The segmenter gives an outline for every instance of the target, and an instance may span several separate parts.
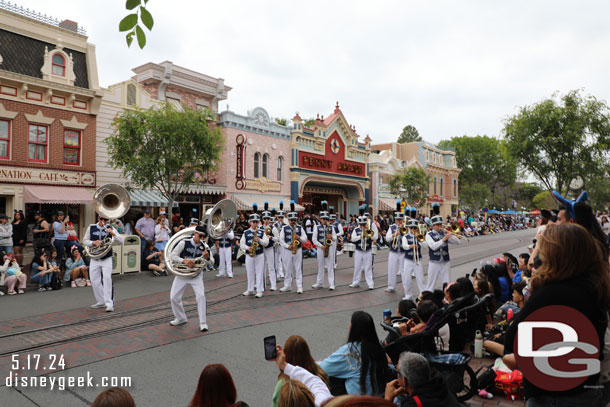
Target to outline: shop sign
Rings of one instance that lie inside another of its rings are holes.
[[[238,134],[236,138],[236,180],[235,185],[237,190],[242,190],[245,188],[246,184],[244,180],[245,167],[244,158],[245,143],[246,141],[245,137],[241,134]]]
[[[313,168],[327,171],[328,172],[340,172],[358,176],[364,176],[365,168],[364,164],[351,163],[347,162],[338,162],[322,157],[315,157],[301,153],[301,164],[302,168]]]
[[[263,177],[255,180],[247,180],[245,183],[245,190],[255,190],[261,192],[280,192],[281,188],[281,184],[278,182],[269,181],[267,178]]]
[[[82,186],[96,186],[95,173],[63,171],[59,170],[16,167],[4,167],[0,169],[0,181],[5,183],[9,182],[31,184],[75,185]]]

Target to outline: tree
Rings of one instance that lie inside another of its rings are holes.
[[[586,190],[588,191],[589,195],[589,203],[594,209],[599,210],[607,210],[610,203],[610,182],[608,182],[609,174],[606,173],[601,176],[590,179],[586,186]]]
[[[520,108],[519,113],[506,119],[503,132],[510,150],[518,160],[521,166],[531,173],[549,190],[556,190],[564,195],[572,180],[579,176],[585,179],[601,175],[608,163],[607,155],[610,138],[610,111],[606,103],[591,96],[583,97],[579,91],[571,91],[565,95],[553,94],[551,98],[543,100],[533,105]]]
[[[416,166],[412,166],[397,173],[388,181],[391,193],[410,204],[418,207],[422,205],[427,196],[429,183],[427,175],[424,170]]]
[[[472,210],[472,212],[476,213],[485,206],[486,202],[491,198],[491,192],[487,185],[479,183],[475,183],[469,185],[460,187],[460,199],[466,207]]]
[[[114,120],[116,133],[104,141],[107,145],[110,158],[109,163],[115,168],[121,169],[123,175],[142,188],[157,188],[168,201],[169,205],[168,212],[169,214],[177,196],[187,189],[196,177],[208,171],[214,170],[219,161],[224,139],[219,129],[209,127],[208,122],[214,118],[214,114],[208,110],[195,110],[184,106],[183,111],[177,111],[170,103],[166,103],[158,109],[140,110],[126,110]]]
[[[551,191],[545,190],[536,195],[532,200],[533,204],[536,209],[548,209],[557,207],[557,203],[551,194]]]
[[[399,143],[403,143],[418,142],[422,141],[422,139],[418,131],[415,127],[411,125],[406,125],[403,129],[399,137],[397,142]]]
[[[478,135],[474,137],[468,136],[454,137],[449,140],[443,140],[438,144],[440,148],[455,148],[457,167],[461,169],[459,177],[460,189],[477,184],[486,185],[491,192],[491,198],[495,200],[497,189],[514,185],[517,173],[517,163],[508,150],[505,142],[491,137]]]
[[[278,124],[283,126],[287,126],[288,124],[288,120],[285,118],[275,118],[274,121]]]
[[[146,45],[146,35],[139,23],[141,21],[142,25],[150,31],[154,25],[154,20],[151,14],[145,7],[149,0],[126,0],[126,9],[134,12],[124,17],[119,24],[119,32],[127,32],[126,39],[128,47],[131,45],[134,35],[136,36],[138,44],[141,49]]]
[[[311,126],[315,123],[316,119],[312,118],[311,118],[304,120],[304,127],[311,128]]]

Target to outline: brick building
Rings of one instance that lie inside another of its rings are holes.
[[[13,210],[24,209],[29,223],[33,223],[33,210],[41,210],[48,221],[57,210],[62,210],[69,215],[81,236],[86,225],[95,220],[91,202],[96,183],[96,118],[101,102],[94,45],[88,43],[84,30],[70,20],[59,21],[25,10],[9,3],[0,3],[0,212],[13,216]]]

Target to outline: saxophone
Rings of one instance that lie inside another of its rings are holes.
[[[253,240],[250,249],[249,253],[250,257],[255,257],[256,253],[256,250],[259,244],[259,243]],[[253,239],[257,236],[258,230],[255,230]]]
[[[292,239],[292,248],[291,250],[293,255],[298,253],[297,252],[299,247],[299,239],[297,235],[297,227],[296,224],[293,228]]]
[[[329,254],[329,250],[332,244],[332,234],[331,234],[327,232],[326,235],[325,243],[324,248],[324,257],[327,258]]]

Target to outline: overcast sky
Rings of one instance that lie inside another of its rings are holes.
[[[17,0],[19,4],[58,18],[75,20],[87,30],[90,42],[96,45],[100,86],[108,86],[133,76],[131,69],[149,61],[158,62],[169,60],[178,65],[225,80],[233,89],[220,107],[242,114],[257,106],[263,106],[272,117],[291,118],[297,110],[303,118],[331,114],[336,101],[361,136],[370,135],[374,143],[394,141],[406,124],[414,125],[426,141],[436,142],[454,136],[484,134],[498,137],[501,133],[504,118],[516,112],[518,107],[534,103],[557,91],[564,92],[579,88],[601,99],[610,100],[610,2],[606,1],[407,1],[238,1],[150,0],[148,6],[155,20],[153,31],[147,34],[148,45],[141,51],[135,42],[127,49],[123,33],[118,33],[118,23],[127,13],[122,0]]]

